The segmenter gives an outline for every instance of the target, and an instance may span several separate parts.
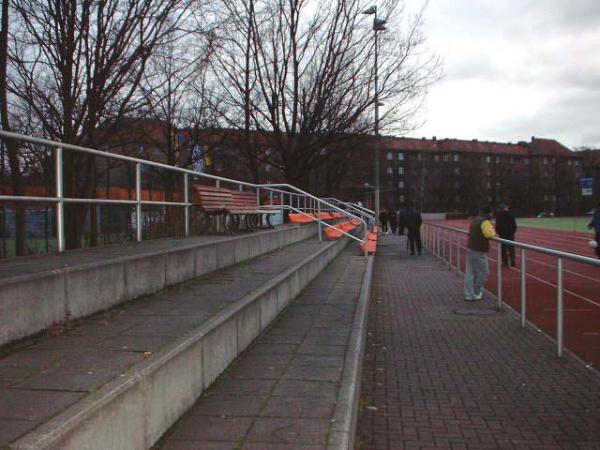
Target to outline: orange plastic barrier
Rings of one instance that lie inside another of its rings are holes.
[[[375,233],[371,232],[368,234],[367,245],[367,249],[368,253],[373,254],[376,252],[377,245],[378,239],[378,235]],[[365,249],[365,245],[362,242],[361,247],[364,254]]]

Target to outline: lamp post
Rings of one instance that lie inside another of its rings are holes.
[[[370,15],[374,15],[373,24],[374,38],[375,36],[374,55],[375,59],[374,64],[375,78],[374,76],[375,104],[375,121],[374,125],[375,143],[375,159],[374,163],[375,167],[375,223],[379,227],[380,198],[380,150],[379,127],[379,108],[382,104],[379,102],[378,83],[378,32],[386,30],[385,23],[386,25],[387,20],[377,18],[377,6],[374,5],[363,11],[363,14]]]

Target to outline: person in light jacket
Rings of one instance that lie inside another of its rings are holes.
[[[468,242],[467,263],[464,288],[465,301],[476,301],[483,299],[483,290],[489,274],[489,267],[487,255],[489,251],[489,240],[496,235],[491,219],[492,215],[492,208],[486,205],[480,208],[479,214],[471,220],[469,231]]]

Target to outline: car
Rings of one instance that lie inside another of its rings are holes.
[[[552,212],[541,212],[535,217],[538,218],[549,218],[554,217],[554,213]]]

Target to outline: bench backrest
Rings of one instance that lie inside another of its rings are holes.
[[[258,207],[256,192],[248,191],[231,190],[231,196],[232,198],[230,208],[232,211],[237,210],[256,210]]]
[[[232,192],[228,189],[202,185],[193,185],[194,192],[193,203],[197,204],[205,211],[209,213],[224,212],[230,209],[232,201]]]

